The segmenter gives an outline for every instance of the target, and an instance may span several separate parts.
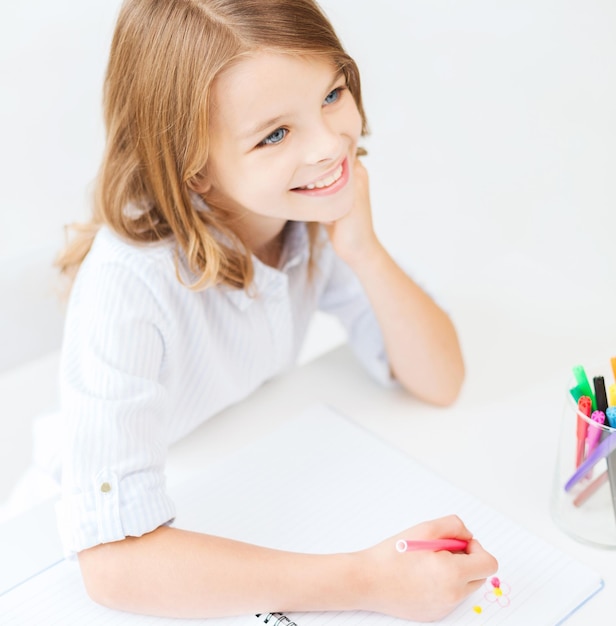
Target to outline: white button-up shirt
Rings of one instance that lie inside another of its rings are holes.
[[[193,292],[177,279],[172,243],[138,246],[125,242],[106,228],[101,229],[75,280],[68,308],[61,364],[61,412],[64,436],[62,475],[62,497],[58,507],[59,528],[67,555],[92,546],[149,532],[174,518],[174,505],[165,489],[164,468],[168,447],[217,412],[247,396],[262,383],[295,364],[313,312],[318,309],[336,314],[348,331],[349,340],[363,364],[381,382],[391,381],[382,338],[365,294],[355,276],[326,243],[319,253],[312,277],[308,275],[308,246],[305,225],[297,222],[290,228],[280,269],[274,269],[255,259],[254,294],[221,286]]]

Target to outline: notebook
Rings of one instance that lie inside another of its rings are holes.
[[[178,514],[175,526],[229,537],[281,549],[309,552],[351,551],[374,544],[418,522],[456,512],[484,545],[499,561],[497,580],[490,580],[440,623],[447,626],[484,625],[559,624],[604,586],[600,575],[549,544],[386,443],[331,408],[319,404],[288,421],[262,439],[215,464],[174,491]],[[265,606],[262,614],[209,620],[182,620],[141,616],[106,609],[91,602],[85,594],[78,567],[74,562],[62,560],[0,596],[2,623],[16,626],[37,624],[54,625],[174,626],[202,624],[206,626],[293,626],[400,626],[411,623],[380,614],[357,611],[271,614]]]

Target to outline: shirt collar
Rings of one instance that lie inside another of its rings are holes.
[[[246,310],[255,300],[258,295],[273,296],[286,287],[287,276],[289,271],[293,268],[307,262],[310,253],[307,229],[306,224],[302,222],[289,222],[286,228],[284,247],[281,257],[279,268],[274,268],[265,264],[252,254],[252,260],[254,271],[253,283],[247,290],[228,287],[222,287],[231,302],[242,311]]]

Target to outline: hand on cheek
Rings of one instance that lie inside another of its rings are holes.
[[[371,249],[379,245],[375,234],[372,222],[368,173],[361,161],[356,158],[353,167],[350,184],[354,185],[354,201],[351,210],[342,218],[326,226],[330,240],[338,256],[352,265],[368,255]]]

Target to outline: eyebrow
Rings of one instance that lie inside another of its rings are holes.
[[[265,132],[270,128],[278,126],[283,120],[290,116],[286,114],[278,115],[263,122],[264,123],[259,123],[241,135],[243,139],[248,139]],[[342,69],[341,69],[335,73],[335,74],[327,89],[327,94],[331,91],[340,78],[344,73]]]
[[[286,115],[279,115],[259,124],[247,132],[242,134],[243,138],[247,139],[251,138],[256,135],[260,135],[273,126],[278,126],[279,123],[288,116]]]

